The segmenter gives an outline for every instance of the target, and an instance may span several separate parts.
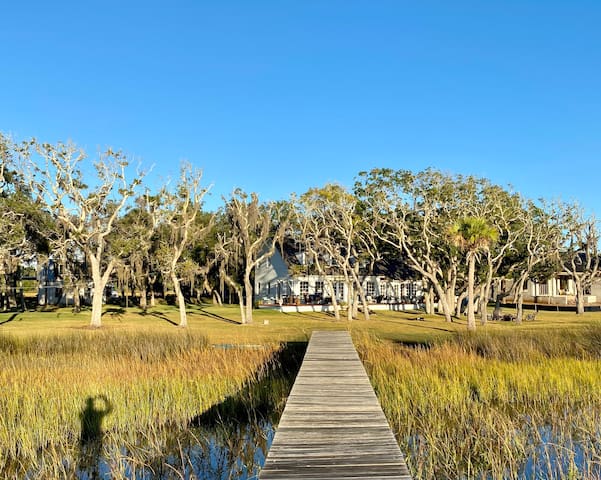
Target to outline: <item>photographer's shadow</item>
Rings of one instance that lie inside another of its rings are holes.
[[[102,455],[103,439],[104,433],[102,427],[103,419],[112,412],[113,408],[112,404],[105,395],[98,395],[96,396],[87,398],[85,406],[80,413],[81,429],[79,448],[80,446],[79,472],[87,474],[82,478],[87,478],[92,479],[101,478],[99,465]]]

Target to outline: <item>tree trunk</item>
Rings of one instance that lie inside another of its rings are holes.
[[[76,281],[73,284],[73,288],[72,292],[74,305],[73,308],[73,312],[78,314],[81,310],[81,302],[79,290],[79,287]]]
[[[525,277],[521,277],[518,283],[515,297],[516,303],[516,314],[515,323],[522,323],[523,313],[523,292],[524,284],[526,279]]]
[[[156,276],[152,275],[151,274],[148,278],[148,285],[150,292],[150,307],[155,307],[156,305],[155,294],[155,290]]]
[[[428,282],[428,287],[427,291],[424,292],[424,304],[425,313],[428,314],[433,314],[434,312],[434,299],[435,295],[434,290],[430,282]]]
[[[241,323],[246,325],[247,321],[246,314],[246,310],[244,302],[243,292],[241,288],[236,286],[235,289],[236,294],[237,292],[239,306],[241,315]],[[231,304],[231,299],[230,302]]]
[[[330,293],[331,294],[332,306],[334,310],[334,315],[336,320],[340,320],[340,314],[339,310],[338,303],[334,290],[333,282],[328,278],[324,278],[324,279]]]
[[[468,290],[464,290],[458,297],[455,307],[455,315],[457,318],[461,317],[461,316],[463,312],[462,305],[463,307],[463,302],[468,296]]]
[[[148,307],[147,296],[147,287],[144,281],[142,284],[140,288],[140,308],[144,311],[142,312],[146,312]]]
[[[438,312],[442,311],[445,318],[445,321],[451,323],[452,321],[452,315],[450,306],[447,300],[446,291],[445,293],[439,283],[434,283],[434,287],[438,296]]]
[[[363,285],[361,281],[357,272],[354,270],[352,271],[356,286],[356,293],[360,296],[364,313],[364,319],[368,321],[370,318],[369,309],[365,292]]]
[[[176,274],[175,269],[171,269],[170,276],[176,295],[179,312],[179,327],[187,327],[188,325],[187,318],[185,300],[181,288],[180,281]]]
[[[476,327],[474,307],[474,292],[475,270],[476,257],[474,253],[470,253],[468,260],[468,282],[467,301],[468,299],[467,308],[467,326],[469,331],[475,331]]]
[[[353,285],[349,282],[347,281],[346,286],[347,284],[347,320],[349,321],[353,320],[353,311],[355,299],[355,295]]]
[[[250,271],[246,271],[244,278],[245,300],[246,308],[245,323],[252,323],[253,319],[253,303],[254,301],[253,288],[250,276]]]
[[[489,298],[491,290],[493,271],[489,264],[489,267],[487,273],[487,277],[485,282],[482,288],[480,300],[480,305],[481,325],[485,325],[487,322],[487,310]]]
[[[105,287],[110,273],[107,269],[104,276],[101,273],[101,268],[99,260],[94,256],[90,254],[90,265],[92,272],[93,286],[92,309],[90,326],[96,328],[101,327],[102,323],[103,296]]]
[[[576,297],[576,311],[577,315],[584,314],[584,286],[582,281],[579,277],[575,277]]]

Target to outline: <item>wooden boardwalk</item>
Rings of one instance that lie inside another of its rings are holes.
[[[401,452],[391,431],[348,332],[344,331],[319,331],[313,333],[301,367],[289,397],[263,468],[259,475],[260,480],[293,479],[315,480],[358,479],[386,480],[411,479]]]

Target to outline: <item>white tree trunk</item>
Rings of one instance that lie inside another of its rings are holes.
[[[91,270],[92,270],[93,288],[92,309],[90,326],[96,328],[102,327],[103,294],[112,268],[112,262],[102,276],[100,262],[94,255],[89,255]]]
[[[340,320],[340,315],[338,303],[334,290],[334,286],[332,281],[327,277],[326,276],[325,281],[325,282],[331,295],[332,305],[332,306],[334,310],[334,315],[336,320]]]
[[[179,313],[179,327],[186,327],[188,326],[186,309],[185,300],[182,292],[179,278],[178,278],[174,268],[171,271],[170,276],[176,295],[178,305]]]
[[[584,314],[584,286],[582,281],[580,277],[576,276],[574,278],[575,282],[576,292],[576,313],[579,315]]]
[[[245,323],[252,323],[253,319],[253,304],[254,298],[253,291],[253,287],[250,276],[250,271],[247,270],[245,273],[244,281],[246,312],[245,319]]]

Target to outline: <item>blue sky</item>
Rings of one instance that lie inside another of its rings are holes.
[[[213,208],[235,187],[258,192],[262,199],[280,199],[332,181],[350,186],[358,171],[381,167],[421,170],[431,166],[447,172],[481,175],[535,198],[575,200],[601,216],[601,1],[423,1],[347,0],[168,2],[143,1],[33,2],[25,0],[2,5],[0,99],[0,130],[20,140],[33,136],[48,142],[71,139],[91,153],[110,145],[153,167],[152,178],[176,176],[180,160],[186,159],[203,169],[205,181],[214,185],[208,207]]]

